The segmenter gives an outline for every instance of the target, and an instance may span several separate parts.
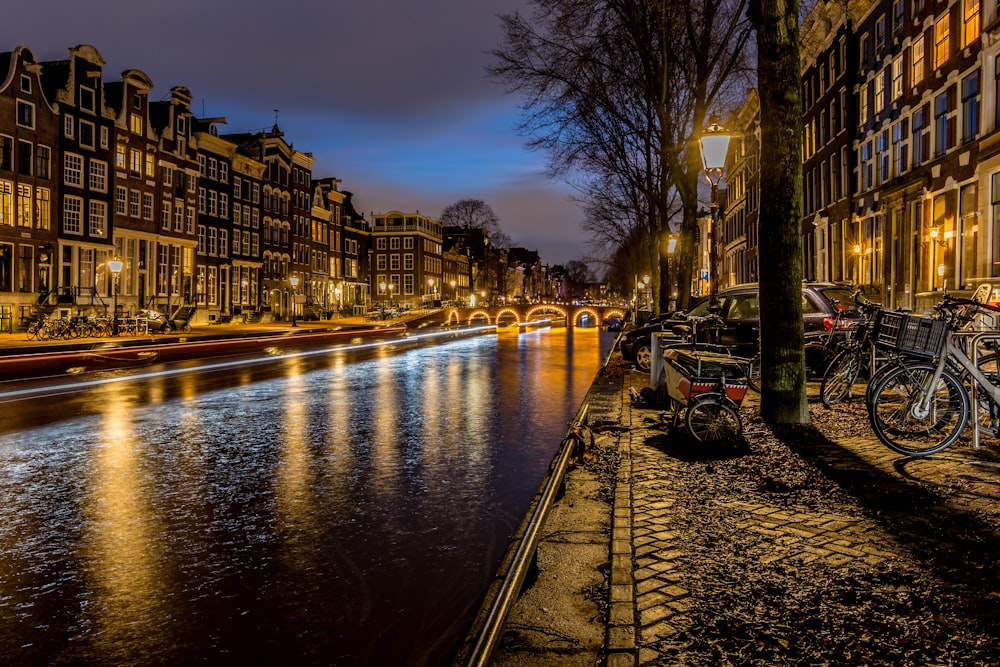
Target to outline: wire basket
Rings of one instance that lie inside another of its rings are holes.
[[[884,311],[877,327],[876,345],[883,348],[894,350],[907,355],[924,358],[932,358],[940,355],[946,341],[948,330],[948,324],[945,320],[922,317],[889,311]]]
[[[879,347],[887,349],[895,350],[901,326],[906,315],[905,313],[882,310],[877,313],[874,324],[873,337],[875,344]]]

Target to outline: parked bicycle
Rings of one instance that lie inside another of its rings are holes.
[[[979,315],[1000,313],[1000,308],[974,299],[962,299],[946,295],[937,308],[946,317],[928,318],[903,315],[896,336],[897,350],[911,356],[872,380],[868,406],[869,420],[876,437],[893,451],[910,456],[924,456],[941,451],[956,441],[969,423],[973,406],[985,408],[987,428],[995,435],[1000,435],[1000,377],[978,358],[985,343],[1000,340],[1000,331],[958,333]],[[978,443],[979,420],[975,419],[977,430],[975,437]]]
[[[820,394],[823,404],[828,407],[853,397],[854,387],[860,378],[868,377],[887,357],[878,353],[875,343],[882,312],[882,305],[866,299],[859,289],[853,296],[855,303],[865,319],[854,327],[849,336],[839,344],[839,350],[824,372],[821,384]]]
[[[687,432],[698,442],[734,440],[742,436],[743,424],[739,410],[747,390],[747,359],[730,355],[724,346],[697,342],[697,331],[699,324],[708,328],[725,324],[717,315],[703,318],[689,318],[686,323],[674,326],[672,331],[682,337],[683,342],[671,345],[664,350],[664,374],[672,425],[676,428],[683,417]]]

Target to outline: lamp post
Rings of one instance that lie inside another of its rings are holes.
[[[457,301],[456,285],[456,281],[451,279],[450,284],[450,285],[452,289],[452,300],[453,302]],[[452,305],[455,306],[454,302]]]
[[[679,282],[673,274],[675,269],[672,259],[676,249],[677,239],[671,236],[668,240],[667,247],[667,287],[669,291],[669,298],[668,311],[673,311],[676,307],[676,301],[678,296],[675,290],[675,285]]]
[[[292,314],[291,327],[297,327],[296,315],[297,307],[297,286],[299,282],[299,278],[293,275],[289,279],[292,289]]]
[[[857,243],[854,247],[854,251],[856,259],[854,268],[855,274],[855,286],[860,289],[860,282],[863,276],[860,264],[862,259],[862,247]]]
[[[117,299],[118,293],[117,284],[120,273],[123,267],[123,262],[116,256],[107,262],[107,267],[111,272],[113,277],[112,284],[113,306],[112,335],[117,336],[119,332],[117,306]]]
[[[711,198],[710,203],[711,215],[709,233],[709,285],[710,297],[708,309],[717,314],[721,308],[718,296],[718,240],[720,209],[718,198],[718,186],[723,174],[730,137],[729,133],[720,125],[716,116],[712,116],[700,139],[700,146],[704,169],[711,187]]]
[[[945,267],[943,263],[939,264],[937,259],[938,255],[937,247],[947,248],[949,244],[948,240],[944,238],[940,238],[940,231],[939,227],[935,226],[930,228],[930,243],[932,247],[931,264],[932,267],[936,266],[936,272],[938,277],[942,279],[942,286]],[[935,281],[933,270],[932,269],[931,280],[931,291],[937,290],[937,284]]]

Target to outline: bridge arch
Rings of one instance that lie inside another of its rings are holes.
[[[464,320],[468,326],[494,324],[498,326],[515,324],[519,326],[547,314],[565,319],[567,327],[581,326],[581,319],[585,317],[593,318],[596,327],[600,327],[608,317],[624,317],[624,309],[620,307],[606,306],[586,306],[574,307],[563,304],[537,303],[535,304],[514,304],[490,308],[477,308],[473,309],[449,308],[443,311],[440,316],[442,321],[449,326],[461,324]]]
[[[531,321],[540,315],[551,314],[556,315],[562,319],[567,320],[568,316],[566,309],[557,306],[553,304],[541,304],[529,308],[526,312],[525,319],[527,321]]]
[[[485,324],[488,325],[492,323],[491,317],[489,312],[483,309],[479,309],[471,312],[468,317],[467,322],[470,326],[478,322],[485,320]]]
[[[515,308],[506,307],[501,309],[496,313],[495,320],[496,326],[500,327],[511,319],[515,325],[520,325],[522,321],[520,314]]]

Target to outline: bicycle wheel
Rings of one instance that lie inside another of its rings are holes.
[[[976,423],[981,436],[985,435],[995,438],[1000,437],[1000,410],[983,388],[979,385],[976,392],[977,409],[976,414]],[[980,371],[984,373],[994,387],[1000,386],[1000,356],[994,350],[984,350],[978,355],[977,364]],[[958,376],[967,390],[971,392],[973,379],[970,373],[962,367]]]
[[[854,385],[860,375],[865,362],[866,352],[861,346],[854,346],[840,351],[827,368],[823,376],[820,391],[822,403],[827,407],[846,399],[852,397]]]
[[[692,399],[689,403],[685,419],[688,432],[699,442],[714,442],[738,439],[742,434],[742,421],[737,409],[727,401],[715,395],[708,395],[704,397]]]
[[[909,456],[925,456],[942,450],[950,445],[960,436],[968,421],[970,409],[968,396],[960,380],[948,370],[944,370],[939,380],[932,388],[928,409],[924,415],[919,408],[922,399],[925,395],[924,385],[935,370],[935,365],[927,363],[912,363],[895,369],[884,376],[873,389],[869,409],[869,420],[875,434],[881,442],[894,451]]]

